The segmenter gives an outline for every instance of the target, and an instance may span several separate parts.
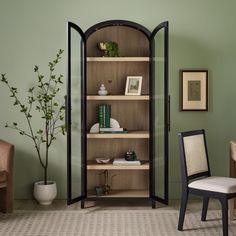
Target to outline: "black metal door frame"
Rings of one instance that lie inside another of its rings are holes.
[[[150,109],[151,113],[150,118],[150,122],[152,125],[155,120],[155,61],[155,42],[154,38],[159,31],[164,28],[164,104],[164,140],[164,171],[164,198],[157,196],[155,192],[155,170],[154,166],[155,146],[155,140],[154,125],[150,127],[150,138],[151,136],[150,145],[150,161],[151,159],[150,166],[150,195],[152,199],[168,205],[168,157],[169,153],[168,146],[168,133],[170,129],[170,97],[168,93],[168,85],[169,49],[169,36],[168,21],[163,22],[156,27],[151,34],[150,41],[150,53],[151,51],[150,60],[150,92],[151,96],[150,103]]]
[[[67,204],[71,204],[79,201],[85,198],[85,191],[86,185],[85,187],[86,182],[84,179],[86,175],[85,171],[86,171],[85,160],[86,152],[85,154],[86,148],[86,129],[85,123],[86,119],[85,114],[86,116],[85,108],[86,110],[85,97],[85,86],[86,70],[85,66],[86,66],[85,60],[86,56],[86,44],[85,37],[84,33],[79,26],[69,21],[67,24],[67,79],[68,77],[67,83],[67,87],[66,106],[66,118],[67,140]],[[81,195],[74,198],[72,198],[72,181],[71,174],[72,170],[71,165],[72,165],[71,160],[71,106],[71,31],[72,29],[76,31],[80,35],[82,40],[81,43],[81,79],[82,77],[81,84],[81,189]]]

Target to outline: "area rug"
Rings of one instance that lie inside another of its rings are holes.
[[[89,210],[53,211],[17,211],[12,214],[0,214],[0,235],[9,236],[168,236],[185,236],[222,235],[222,231],[221,212],[216,210],[208,212],[208,219],[205,223],[200,221],[200,212],[188,213],[186,214],[184,227],[185,230],[181,232],[177,231],[178,211],[174,210],[167,210],[152,209],[148,210]],[[229,235],[236,235],[236,221],[229,224]]]

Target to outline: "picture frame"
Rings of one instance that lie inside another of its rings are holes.
[[[141,95],[142,81],[142,76],[127,76],[126,81],[125,95]]]
[[[197,70],[180,70],[180,110],[183,111],[208,111],[208,70],[203,69],[205,70],[195,69]]]

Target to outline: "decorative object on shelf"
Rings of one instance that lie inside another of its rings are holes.
[[[112,80],[110,79],[108,79],[108,85],[109,95],[113,94],[111,93],[112,89]]]
[[[110,128],[110,124],[111,110],[111,105],[105,104],[101,104],[100,106],[99,104],[98,111],[98,116],[99,124],[99,128]]]
[[[128,161],[136,161],[137,160],[137,156],[135,152],[130,150],[126,152],[125,155],[125,160]]]
[[[141,95],[142,80],[142,76],[127,76],[126,82],[125,95]]]
[[[103,186],[96,186],[95,189],[97,197],[98,196],[102,196],[104,194],[104,190]]]
[[[100,133],[128,133],[127,129],[121,128],[101,128],[99,129]]]
[[[110,128],[120,128],[120,126],[118,121],[112,118],[110,118]],[[95,123],[90,129],[90,133],[99,133],[99,123]]]
[[[120,128],[120,125],[118,121],[113,118],[111,118],[110,121],[110,127],[113,128]]]
[[[93,125],[92,126],[90,129],[90,133],[99,133],[99,123],[96,123]]]
[[[108,195],[111,189],[113,177],[114,178],[116,175],[111,176],[110,185],[109,184],[109,177],[108,170],[104,170],[104,178],[105,182],[103,186],[103,191],[105,195]]]
[[[101,96],[105,96],[108,94],[108,90],[107,92],[105,85],[104,87],[104,84],[101,84],[100,88],[99,89],[98,94]]]
[[[115,158],[113,161],[113,165],[120,165],[118,166],[122,165],[120,166],[124,165],[126,166],[129,165],[127,166],[134,165],[141,165],[141,164],[140,160],[128,161],[124,158]]]
[[[183,111],[207,111],[208,109],[208,70],[180,70],[180,110]]]
[[[110,160],[110,158],[99,158],[99,157],[95,159],[97,163],[102,164],[107,164]]]
[[[103,51],[104,53],[103,57],[118,57],[119,55],[118,48],[118,44],[115,42],[99,42],[97,45],[99,50]]]
[[[34,70],[36,74],[37,81],[36,85],[30,88],[26,97],[28,103],[24,104],[19,98],[18,93],[19,93],[17,88],[11,86],[4,73],[1,80],[9,89],[11,96],[14,100],[14,106],[19,108],[21,112],[24,116],[29,129],[25,130],[17,122],[13,122],[11,125],[7,124],[4,126],[15,130],[21,135],[31,139],[35,148],[40,163],[43,169],[44,180],[34,185],[34,193],[38,193],[35,197],[40,204],[46,205],[50,204],[56,196],[56,182],[48,180],[48,174],[49,150],[59,133],[65,134],[64,115],[64,109],[65,111],[64,102],[60,106],[59,91],[61,90],[60,85],[63,84],[62,79],[64,75],[56,75],[54,71],[56,66],[60,61],[63,50],[60,49],[53,61],[49,62],[49,76],[47,78],[39,72],[39,67],[35,65]],[[37,120],[41,117],[41,124],[44,128],[33,127],[35,121],[33,117],[34,116],[33,107],[39,114],[34,118]]]

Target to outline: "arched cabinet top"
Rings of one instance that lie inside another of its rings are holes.
[[[85,33],[86,40],[91,34],[92,34],[96,31],[101,29],[104,28],[114,26],[124,26],[132,28],[142,32],[145,36],[149,39],[151,35],[151,33],[147,28],[142,25],[135,22],[124,20],[111,20],[107,21],[101,22],[90,27]]]
[[[122,20],[109,20],[111,21],[106,21],[96,24],[88,29],[85,33],[86,45],[86,52],[88,57],[97,57],[102,56],[102,52],[97,49],[97,43],[102,42],[117,42],[119,49],[119,57],[150,57],[150,39],[151,35],[150,31],[143,26],[134,22]]]

